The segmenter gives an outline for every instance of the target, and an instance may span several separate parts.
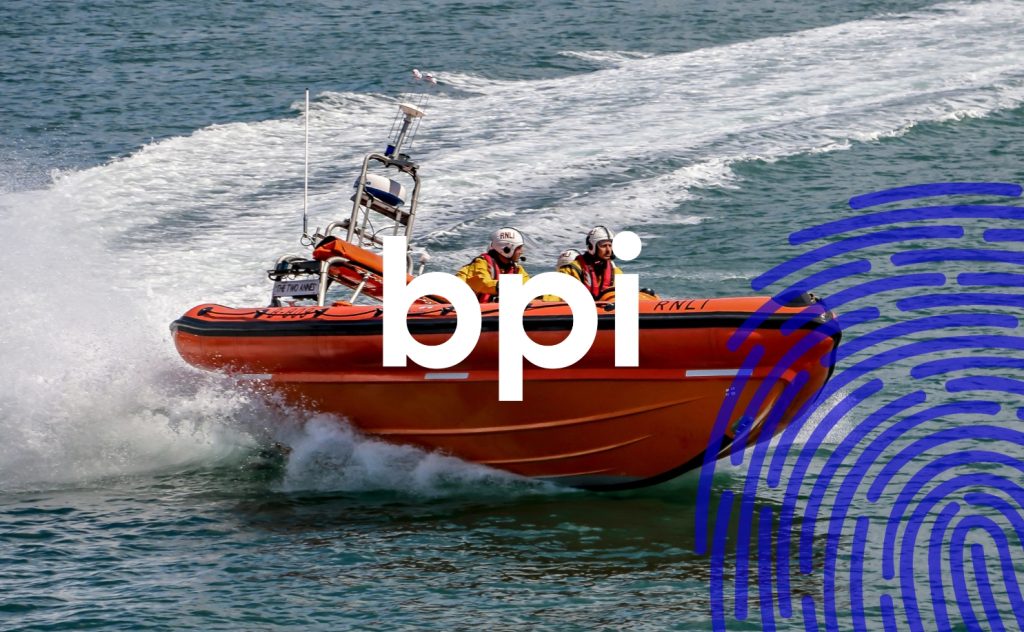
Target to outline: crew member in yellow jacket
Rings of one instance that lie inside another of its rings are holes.
[[[519,263],[522,255],[524,241],[521,233],[516,229],[507,227],[496,230],[492,235],[489,250],[476,257],[456,273],[457,277],[465,281],[476,294],[481,304],[498,301],[498,275],[503,274],[520,274],[524,283],[529,279],[529,275]]]
[[[615,265],[612,244],[614,237],[614,233],[604,226],[597,226],[588,233],[586,239],[586,252],[578,255],[572,261],[567,261],[567,254],[574,251],[567,251],[560,257],[558,271],[569,275],[580,280],[596,300],[606,293],[614,289],[614,275],[622,273],[621,269]]]

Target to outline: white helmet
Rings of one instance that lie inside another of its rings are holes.
[[[595,253],[596,247],[599,242],[608,240],[609,241],[614,240],[615,234],[606,227],[602,225],[594,228],[587,233],[586,242],[587,252],[592,255]]]
[[[490,249],[495,251],[506,257],[511,257],[517,248],[523,246],[524,242],[522,234],[516,228],[505,227],[497,230],[492,233],[491,238]]]
[[[567,249],[560,253],[556,266],[556,270],[562,267],[572,264],[581,254],[578,250],[572,249]]]

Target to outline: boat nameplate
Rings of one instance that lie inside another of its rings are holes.
[[[316,298],[318,295],[320,283],[319,278],[309,278],[305,279],[298,279],[275,281],[272,296],[277,297]]]

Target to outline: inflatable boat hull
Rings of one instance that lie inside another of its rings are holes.
[[[435,450],[521,475],[587,488],[619,489],[656,483],[701,465],[710,447],[718,457],[736,443],[750,444],[779,432],[818,394],[831,373],[840,334],[833,315],[820,302],[784,307],[763,297],[640,302],[639,367],[614,367],[614,309],[599,305],[599,331],[588,355],[566,369],[543,369],[525,363],[522,402],[499,402],[497,307],[483,306],[483,330],[476,349],[464,362],[444,370],[427,369],[410,362],[403,368],[382,367],[381,309],[368,306],[303,307],[235,309],[214,305],[197,306],[171,325],[181,357],[194,366],[261,381],[292,404],[340,416],[364,432],[391,441]],[[524,316],[524,330],[539,344],[554,344],[565,338],[572,321],[568,307],[537,302]],[[435,306],[414,306],[407,319],[410,332],[423,344],[437,344],[449,338],[456,321],[450,310]]]

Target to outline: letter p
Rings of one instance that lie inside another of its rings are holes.
[[[564,368],[580,360],[590,349],[597,332],[597,315],[594,301],[584,285],[571,276],[555,272],[538,274],[523,285],[520,274],[499,275],[499,288],[501,300],[499,315],[499,401],[523,401],[523,360],[528,360],[538,366],[549,369]],[[553,345],[539,345],[529,338],[524,329],[523,316],[532,299],[545,294],[560,296],[571,307],[572,323],[569,335],[565,340]]]

